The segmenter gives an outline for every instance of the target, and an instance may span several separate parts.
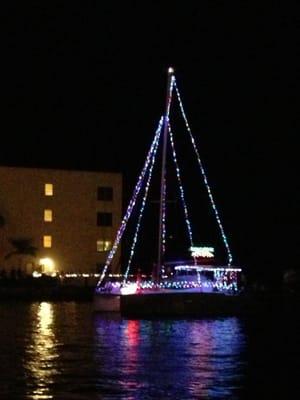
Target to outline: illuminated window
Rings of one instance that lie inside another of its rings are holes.
[[[113,199],[113,188],[111,187],[98,187],[97,196],[98,200],[105,201],[112,201]]]
[[[97,215],[97,226],[112,226],[112,213],[100,212],[98,212]]]
[[[54,219],[53,218],[52,210],[48,209],[45,209],[44,212],[44,221],[46,222],[50,222]]]
[[[109,240],[98,240],[97,243],[97,252],[103,252],[108,251],[110,250],[112,246],[112,242]]]
[[[53,184],[49,183],[46,183],[45,186],[45,195],[48,196],[53,196]]]
[[[43,246],[46,248],[51,248],[52,246],[52,236],[48,235],[45,235],[43,238]]]

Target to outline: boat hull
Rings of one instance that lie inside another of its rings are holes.
[[[120,304],[120,311],[123,316],[130,317],[166,317],[170,316],[187,317],[208,317],[212,316],[216,317],[221,316],[239,315],[243,313],[243,305],[238,295],[228,295],[216,293],[184,293],[177,293],[137,294],[122,296]]]
[[[273,295],[266,293],[238,294],[232,295],[221,293],[185,292],[159,292],[155,293],[151,292],[149,293],[144,293],[124,295],[96,293],[94,299],[94,310],[100,312],[113,312],[120,313],[123,317],[136,318],[174,317],[183,318],[223,317],[230,316],[268,315],[277,312],[281,313],[287,311],[287,307],[282,307],[282,300],[280,295]],[[293,302],[287,302],[288,305]]]
[[[94,306],[94,311],[101,312],[120,312],[120,298],[121,296],[117,294],[99,293],[95,293],[94,297],[94,301],[93,308]]]

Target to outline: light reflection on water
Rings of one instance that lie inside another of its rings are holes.
[[[120,385],[119,390],[114,393],[115,398],[123,398],[122,393],[127,393],[127,399],[170,398],[187,399],[212,398],[233,398],[234,392],[239,389],[240,383],[238,379],[242,373],[243,365],[239,365],[239,373],[232,363],[239,358],[244,346],[243,334],[238,320],[234,318],[219,320],[175,321],[169,320],[165,321],[127,320],[119,321],[107,320],[100,316],[96,316],[95,320],[96,332],[96,347],[95,351],[99,375],[99,387],[105,387],[105,379],[102,379],[104,370],[109,367],[101,357],[104,346],[108,345],[109,362],[115,374],[115,379]]]
[[[50,388],[54,381],[55,376],[58,372],[56,366],[59,355],[57,347],[57,342],[54,329],[54,322],[53,324],[54,314],[53,306],[51,303],[43,302],[39,304],[31,304],[32,326],[32,333],[31,338],[27,343],[27,348],[25,349],[24,368],[30,379],[31,383],[28,388],[27,396],[33,400],[46,399],[52,399],[53,397],[50,391]]]
[[[268,398],[274,379],[273,355],[277,354],[278,341],[274,335],[277,331],[264,321],[243,321],[235,318],[194,320],[125,320],[116,315],[107,315],[93,314],[91,303],[64,303],[0,304],[0,363],[1,367],[0,382],[0,399],[50,399],[75,400],[90,399],[136,400],[159,399],[239,399],[249,389],[255,392],[257,381],[261,386],[256,388],[259,395],[265,391],[268,395],[258,398]],[[289,337],[285,347],[295,339],[296,334],[294,339]]]

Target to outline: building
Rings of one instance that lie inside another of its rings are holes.
[[[50,274],[57,272],[62,273],[92,273],[99,272],[103,266],[121,221],[122,205],[122,176],[118,173],[111,173],[25,168],[0,166],[0,214],[1,218],[0,235],[0,269],[22,268],[24,272],[31,273],[35,271]],[[14,252],[15,249],[10,239],[20,239],[37,248],[36,257],[17,255],[6,258],[8,254]],[[120,267],[118,260],[112,267],[112,272],[118,272]]]

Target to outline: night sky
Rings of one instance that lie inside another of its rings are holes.
[[[156,125],[164,109],[167,66],[173,65],[191,126],[197,142],[237,263],[246,266],[249,275],[276,280],[283,269],[299,268],[299,207],[298,148],[296,137],[299,132],[299,35],[300,19],[297,10],[276,3],[255,7],[238,1],[225,6],[222,1],[187,2],[104,2],[89,1],[76,3],[30,1],[16,6],[8,4],[3,12],[4,30],[1,47],[1,88],[2,100],[0,164],[72,169],[121,171],[124,175],[125,201],[141,168]]]

